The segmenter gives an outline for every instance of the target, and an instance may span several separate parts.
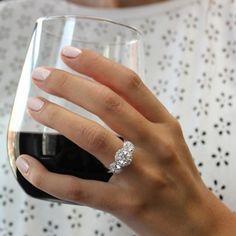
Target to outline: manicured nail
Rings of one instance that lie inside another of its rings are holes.
[[[41,110],[44,104],[44,102],[42,100],[35,97],[31,97],[33,98],[29,98],[28,101],[27,106],[28,104],[28,108],[32,110],[37,111]]]
[[[21,172],[25,174],[27,173],[29,169],[29,165],[28,162],[21,157],[18,157],[16,161],[16,165],[17,167],[20,171]]]
[[[71,46],[67,46],[63,48],[62,51],[62,55],[66,56],[64,57],[75,58],[80,54],[83,52],[79,49]]]
[[[37,80],[46,80],[49,75],[50,75],[51,71],[48,70],[42,67],[37,67],[39,68],[35,68],[32,73],[32,77]]]

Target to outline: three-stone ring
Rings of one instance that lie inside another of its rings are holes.
[[[134,149],[135,149],[133,143],[132,143],[129,141],[124,141],[123,146],[123,147],[118,150],[115,155],[115,160],[114,162],[110,164],[109,171],[109,173],[117,174],[121,172],[123,167],[129,166],[131,163],[132,162]]]

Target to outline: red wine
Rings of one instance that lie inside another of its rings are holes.
[[[48,170],[54,172],[62,174],[72,175],[80,178],[85,179],[97,180],[106,182],[110,179],[111,175],[102,163],[92,155],[75,144],[64,136],[56,134],[28,133],[26,132],[17,132],[19,133],[9,134],[14,139],[9,141],[8,147],[11,147],[12,150],[8,152],[13,153],[14,161],[20,154],[28,154],[32,156],[42,163]],[[36,198],[47,200],[61,201],[50,195],[38,189],[31,184],[22,176],[20,172],[16,168],[16,177],[19,183],[26,193]]]

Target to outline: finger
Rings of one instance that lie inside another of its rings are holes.
[[[65,47],[62,51],[62,58],[65,63],[74,70],[80,73],[84,74],[105,85],[109,87],[114,91],[120,95],[129,103],[136,109],[145,117],[149,120],[153,122],[164,122],[173,118],[170,114],[166,109],[156,98],[144,84],[136,73],[129,69],[125,67],[94,52],[87,50],[81,50],[71,47]]]
[[[56,130],[63,135],[79,146],[98,158],[107,168],[111,162],[112,162],[116,151],[123,145],[123,142],[110,131],[101,126],[95,122],[86,119],[44,99],[35,98],[31,98],[28,102],[29,114],[37,121],[47,126]]]
[[[32,75],[34,83],[43,90],[51,94],[61,97],[74,103],[97,115],[113,130],[127,140],[131,140],[137,143],[142,143],[145,138],[149,121],[144,117],[140,113],[117,94],[109,88],[99,83],[80,78],[77,76],[73,75],[61,70],[52,70],[50,71],[44,68],[36,68]],[[46,79],[39,79],[46,75]]]
[[[88,206],[99,209],[111,212],[113,208],[118,205],[114,202],[119,200],[115,198],[118,196],[118,191],[116,186],[112,184],[108,183],[104,183],[99,181],[85,180],[72,176],[59,174],[50,172],[38,161],[34,158],[27,155],[23,155],[18,157],[16,161],[16,165],[23,176],[25,178],[32,184],[39,189],[57,198],[67,201]]]

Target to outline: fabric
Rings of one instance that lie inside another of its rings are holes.
[[[47,15],[74,14],[96,16],[114,19],[136,27],[143,33],[145,45],[145,81],[148,86],[180,122],[187,142],[204,181],[217,197],[226,203],[232,210],[236,211],[236,148],[234,142],[236,138],[236,111],[235,107],[236,75],[235,67],[236,57],[236,0],[177,0],[146,6],[112,10],[98,10],[91,8],[82,7],[60,0],[42,0],[38,1],[30,0],[19,0],[0,3],[0,236],[10,235],[17,236],[48,236],[81,235],[112,236],[119,235],[130,236],[135,234],[122,223],[107,213],[85,207],[60,204],[41,201],[27,196],[18,185],[9,167],[6,145],[7,126],[19,78],[29,42],[36,18]]]

